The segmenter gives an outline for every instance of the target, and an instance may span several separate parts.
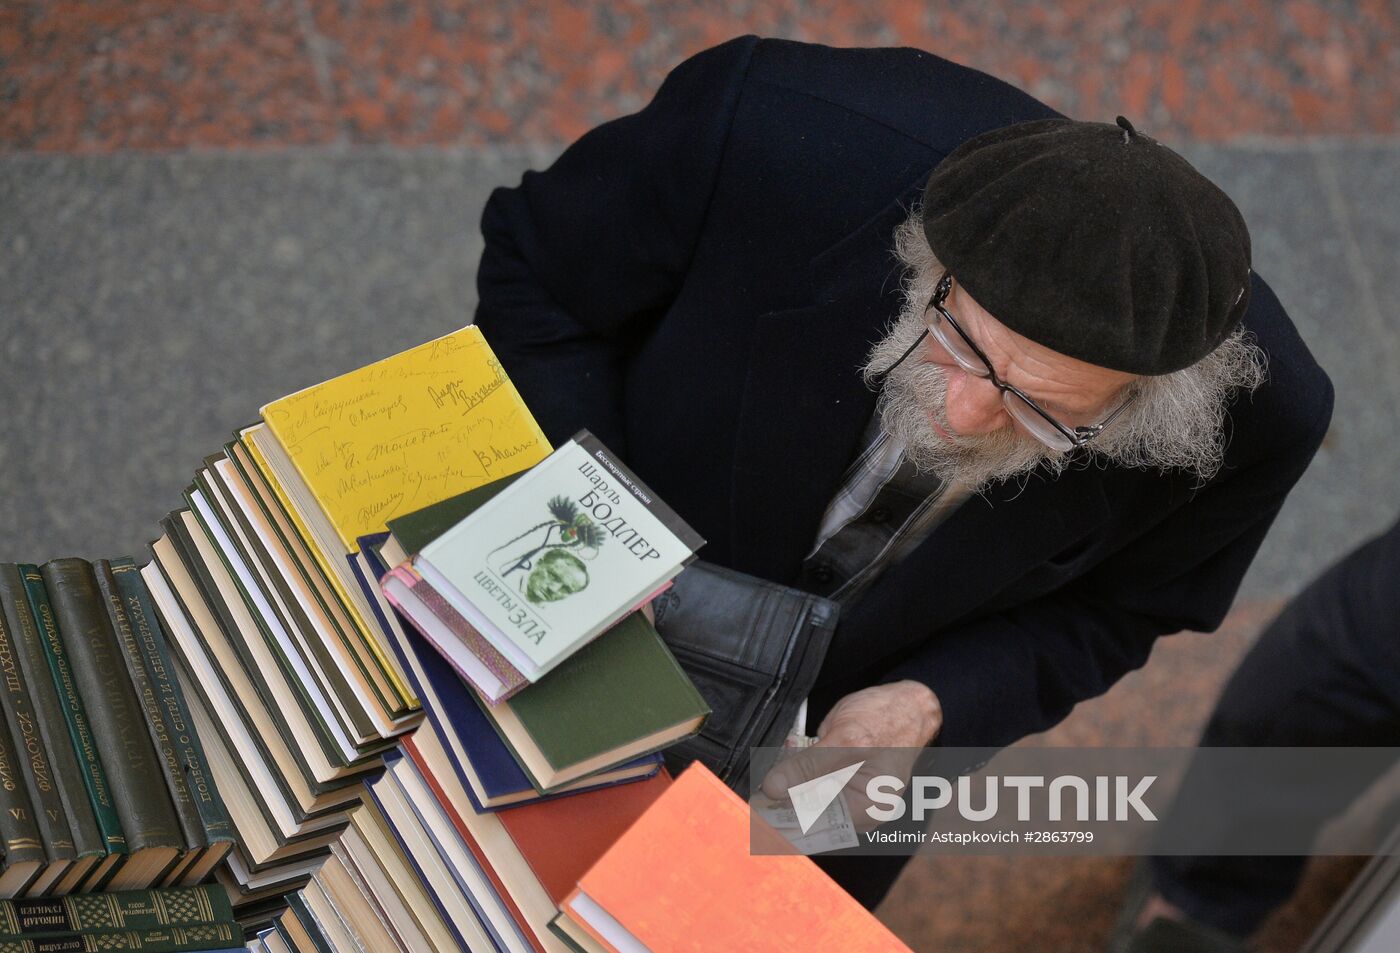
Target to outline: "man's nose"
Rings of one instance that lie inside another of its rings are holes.
[[[954,433],[969,436],[994,432],[1011,425],[1011,419],[1005,409],[1001,392],[989,379],[977,377],[958,369],[948,374],[945,416]]]

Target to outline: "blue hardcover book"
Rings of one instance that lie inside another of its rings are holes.
[[[443,740],[446,753],[478,814],[549,797],[557,797],[654,776],[662,765],[660,753],[643,756],[577,782],[542,797],[472,697],[473,690],[414,628],[384,601],[376,580],[389,570],[377,550],[388,534],[373,534],[358,538],[363,566],[356,562],[356,574],[383,629],[428,717]],[[366,569],[375,581],[366,578]]]

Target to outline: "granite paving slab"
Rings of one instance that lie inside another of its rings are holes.
[[[496,0],[189,0],[16,0],[0,5],[0,150],[93,152],[313,144],[471,145],[570,141],[599,122],[640,108],[675,64],[709,46],[746,32],[841,46],[907,45],[937,53],[1012,81],[1074,117],[1108,121],[1124,112],[1146,132],[1163,137],[1227,141],[1248,135],[1391,134],[1400,129],[1400,12],[1387,0],[1215,0],[1150,0],[1126,5],[1112,0],[956,0],[932,5],[893,0],[787,0],[718,4],[695,0]]]

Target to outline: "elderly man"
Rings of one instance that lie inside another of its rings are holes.
[[[1145,661],[1159,634],[1217,627],[1271,521],[1318,446],[1331,414],[1331,388],[1267,286],[1249,271],[1249,236],[1233,204],[1182,159],[1128,125],[1073,123],[994,78],[914,50],[843,50],[745,37],[707,51],[677,67],[645,110],[590,131],[549,169],[493,194],[484,213],[477,321],[551,439],[590,427],[709,540],[703,556],[763,586],[773,582],[840,601],[841,615],[811,701],[825,744],[1002,745],[1047,727]],[[876,903],[892,878],[865,865],[845,882],[864,903]]]

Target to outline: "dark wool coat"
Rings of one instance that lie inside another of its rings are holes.
[[[518,188],[495,190],[484,213],[477,322],[552,441],[588,426],[708,539],[702,558],[766,579],[809,589],[802,561],[876,403],[857,370],[899,307],[899,273],[891,242],[933,166],[968,137],[1008,123],[1056,115],[1034,99],[986,75],[913,49],[843,50],[745,36],[700,54],[675,69],[646,109],[587,133],[545,172],[527,174]],[[844,612],[819,682],[818,709],[846,691],[901,677],[933,687],[945,708],[945,745],[1001,745],[1047,727],[1145,661],[1156,637],[1183,629],[1210,630],[1218,626],[1271,522],[1319,444],[1330,419],[1333,391],[1270,289],[1256,277],[1246,324],[1269,355],[1269,382],[1231,407],[1227,464],[1207,486],[1181,474],[1091,466],[974,496]]]

